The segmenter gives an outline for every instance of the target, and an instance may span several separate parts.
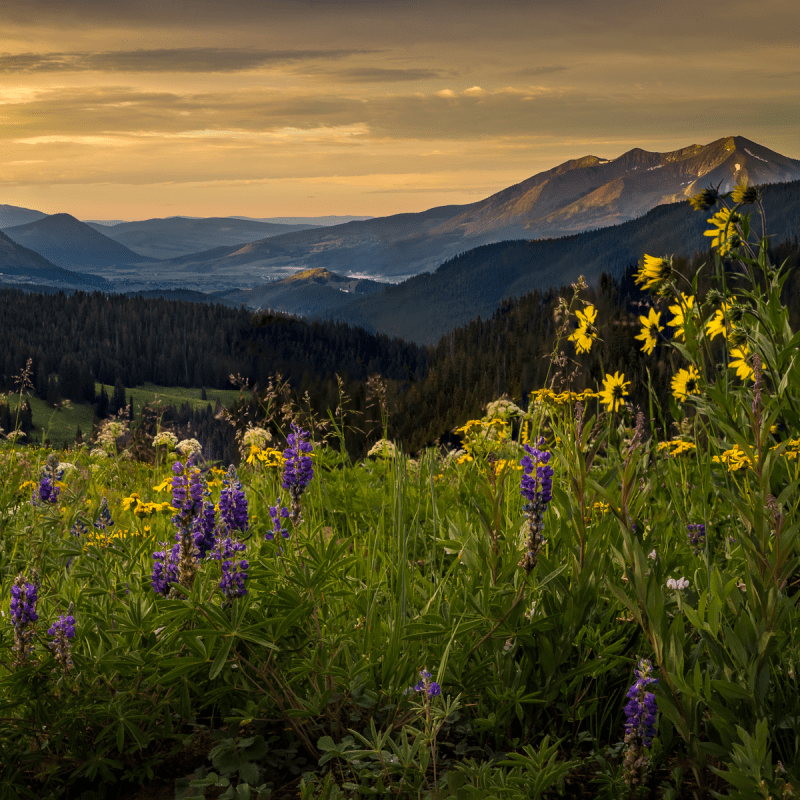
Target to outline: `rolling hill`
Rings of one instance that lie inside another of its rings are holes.
[[[143,263],[151,260],[131,250],[68,214],[59,213],[25,224],[4,229],[5,235],[18,244],[38,253],[55,265],[68,269],[102,268],[117,265]]]

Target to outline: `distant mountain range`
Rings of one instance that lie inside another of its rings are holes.
[[[104,236],[112,239],[140,255],[159,260],[169,259],[221,246],[232,246],[281,234],[318,227],[308,224],[279,224],[235,218],[199,218],[172,217],[163,219],[153,219],[135,222],[124,222],[112,225],[105,225],[98,223],[86,223],[93,229]]]
[[[317,317],[330,316],[420,341],[433,341],[443,332],[478,315],[490,314],[503,297],[561,284],[583,274],[592,280],[604,270],[616,274],[645,252],[689,254],[708,245],[702,234],[706,216],[692,213],[684,200],[711,184],[725,191],[739,181],[755,185],[780,184],[767,192],[770,231],[782,237],[797,234],[800,205],[795,181],[800,180],[800,161],[781,155],[738,135],[662,154],[635,149],[612,160],[589,156],[567,162],[473,204],[436,207],[427,211],[329,224],[339,218],[287,218],[263,220],[236,217],[197,219],[178,217],[112,224],[84,223],[67,214],[46,215],[36,210],[1,205],[0,282],[103,287],[103,291],[140,292],[199,298],[197,292],[232,303]],[[388,289],[379,282],[406,280]]]
[[[694,145],[667,153],[652,153],[636,148],[611,161],[593,155],[567,162],[471,205],[445,206],[414,214],[400,214],[325,228],[289,233],[250,243],[183,256],[170,262],[170,267],[184,276],[218,274],[229,280],[234,273],[248,271],[280,277],[288,271],[320,267],[339,273],[396,280],[432,270],[450,257],[483,244],[518,238],[548,238],[608,226],[639,217],[659,204],[680,202],[712,184],[725,191],[741,180],[756,185],[800,179],[800,161],[786,157],[740,136],[723,138],[706,145]]]

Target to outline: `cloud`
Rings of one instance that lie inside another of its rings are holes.
[[[435,70],[416,68],[401,69],[389,68],[365,67],[331,71],[325,77],[334,81],[358,83],[386,83],[415,81],[437,79],[445,77],[445,73]]]
[[[219,73],[247,71],[311,60],[337,60],[356,55],[369,54],[377,51],[360,49],[314,50],[261,50],[209,47],[194,47],[190,48],[148,49],[100,52],[4,53],[0,54],[0,73],[75,72],[93,71],[106,73],[129,72],[174,72],[193,73],[214,72]]]

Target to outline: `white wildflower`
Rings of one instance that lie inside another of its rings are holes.
[[[523,412],[518,406],[511,401],[505,398],[501,398],[487,404],[486,409],[486,419],[492,419],[497,417],[506,420],[513,416],[522,416]]]
[[[388,459],[396,457],[396,448],[393,442],[385,439],[379,439],[368,452],[368,457],[377,456]]]
[[[666,584],[667,588],[676,591],[681,591],[689,587],[690,583],[685,577],[680,577],[677,581],[672,578],[668,579]]]
[[[202,447],[196,439],[191,438],[180,441],[174,448],[185,456],[187,456],[201,452]]]
[[[152,443],[154,447],[162,446],[166,446],[169,450],[173,450],[177,444],[178,440],[176,435],[174,433],[167,431],[160,431],[155,436]]]
[[[272,441],[272,436],[269,431],[263,428],[254,426],[249,426],[244,432],[242,438],[242,443],[246,451],[251,447],[255,446],[262,450],[266,448],[268,444]]]

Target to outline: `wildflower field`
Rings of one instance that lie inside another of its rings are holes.
[[[637,281],[652,293],[652,307],[640,318],[642,350],[674,364],[670,408],[626,405],[629,381],[609,363],[595,391],[572,392],[568,380],[542,388],[524,409],[504,398],[458,429],[461,450],[427,449],[412,459],[384,436],[355,464],[343,446],[345,421],[331,411],[328,439],[310,417],[242,429],[240,467],[206,462],[201,443],[160,431],[139,460],[121,449],[123,423],[108,424],[93,447],[57,453],[23,446],[11,430],[0,449],[0,793],[7,797],[442,798],[789,798],[800,794],[800,642],[798,528],[800,521],[800,335],[791,329],[780,293],[786,273],[770,263],[758,191],[741,186],[725,196],[709,189],[692,199],[699,211],[715,208],[709,231],[716,259],[705,267],[715,286],[703,295],[677,272],[670,257],[644,255]],[[582,301],[580,284],[559,305],[562,345],[584,352],[601,346],[596,309]]]

